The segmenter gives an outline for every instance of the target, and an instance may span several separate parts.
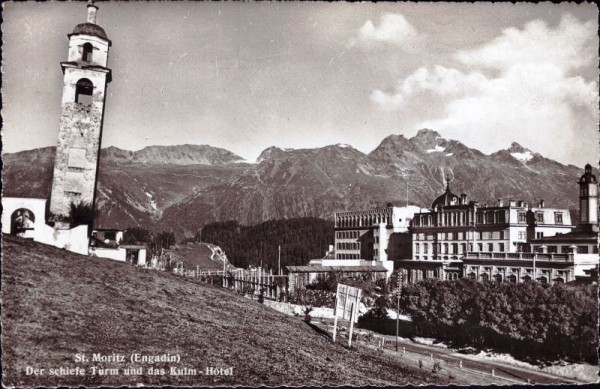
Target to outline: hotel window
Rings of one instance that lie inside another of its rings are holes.
[[[542,223],[544,222],[544,213],[542,212],[538,212],[535,214],[536,220],[537,222]]]
[[[479,243],[477,244],[478,252],[482,252],[483,250],[483,244],[481,243]]]
[[[502,211],[500,211],[499,213],[498,211],[498,215],[497,219],[499,223],[504,223],[505,221],[505,213]]]
[[[505,250],[505,246],[504,243],[499,243],[498,248],[499,246],[499,251],[502,252],[506,251]]]
[[[421,244],[417,243],[415,245],[415,253],[418,254],[420,253],[420,245]]]
[[[493,243],[488,243],[488,250],[489,252],[493,252]]]
[[[483,214],[479,213],[476,215],[476,219],[478,224],[482,224],[483,222]]]
[[[539,239],[544,237],[544,233],[542,232],[536,232],[536,238]]]
[[[555,216],[555,224],[563,225],[563,217],[562,213],[558,212],[556,212],[554,216]]]
[[[518,239],[520,240],[524,240],[525,238],[525,231],[519,231],[518,234]]]
[[[587,244],[586,246],[577,246],[577,253],[586,254],[590,253],[589,252]]]
[[[428,252],[429,244],[425,243],[423,246],[423,252],[424,254],[428,254]]]
[[[552,246],[548,246],[548,253],[557,253],[558,251],[558,247],[553,245]]]
[[[526,223],[526,213],[524,212],[519,212],[518,215],[518,222],[521,223]]]

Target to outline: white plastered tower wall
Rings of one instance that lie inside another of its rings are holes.
[[[83,202],[93,204],[94,200],[104,109],[106,87],[111,78],[111,71],[106,67],[110,42],[101,27],[95,24],[97,6],[88,3],[88,22],[77,25],[73,33],[68,35],[69,39],[68,61],[61,63],[64,76],[61,114],[52,186],[50,210],[53,214],[65,216],[69,214],[70,204]]]

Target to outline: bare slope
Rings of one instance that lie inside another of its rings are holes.
[[[444,384],[441,379],[405,366],[373,351],[363,350],[349,350],[339,344],[335,345],[297,318],[288,317],[257,303],[224,290],[170,274],[139,269],[122,263],[77,255],[13,237],[3,237],[2,286],[3,308],[2,312],[3,382],[4,386],[109,385],[192,385],[269,385],[398,384],[430,382]],[[181,376],[123,375],[122,369],[130,366],[195,368],[202,372],[207,367],[233,367],[233,376]],[[167,353],[181,355],[181,363],[160,363],[152,365],[134,365],[128,360],[131,353],[151,355]],[[93,353],[123,353],[127,359],[121,363],[107,363],[97,362],[75,363],[75,353],[84,353],[91,359]],[[87,368],[86,376],[48,376],[49,368],[76,367]],[[120,368],[120,376],[89,375],[90,366]],[[26,366],[47,369],[44,376],[25,375]]]

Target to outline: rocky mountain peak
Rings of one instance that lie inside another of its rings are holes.
[[[437,131],[429,129],[424,128],[419,130],[418,131],[414,138],[423,139],[432,139],[441,138],[443,139],[439,133]]]
[[[511,153],[522,153],[531,152],[530,150],[522,146],[518,143],[513,141],[508,149],[508,151]]]
[[[530,150],[522,146],[516,142],[513,142],[507,150],[512,157],[520,161],[527,162],[533,159],[537,155]]]
[[[268,159],[273,158],[285,152],[280,148],[275,146],[271,146],[261,152],[261,153],[255,162],[259,163]]]
[[[411,143],[423,151],[431,152],[442,151],[444,150],[447,142],[438,132],[430,129],[420,129],[414,137],[410,139]]]

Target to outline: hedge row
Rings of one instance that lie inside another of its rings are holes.
[[[596,286],[544,285],[537,283],[513,284],[509,283],[477,282],[465,278],[455,281],[427,280],[404,287],[400,303],[401,309],[412,317],[416,332],[461,344],[507,352],[519,357],[527,357],[533,360],[555,360],[560,358],[597,363],[598,333],[598,303]]]

